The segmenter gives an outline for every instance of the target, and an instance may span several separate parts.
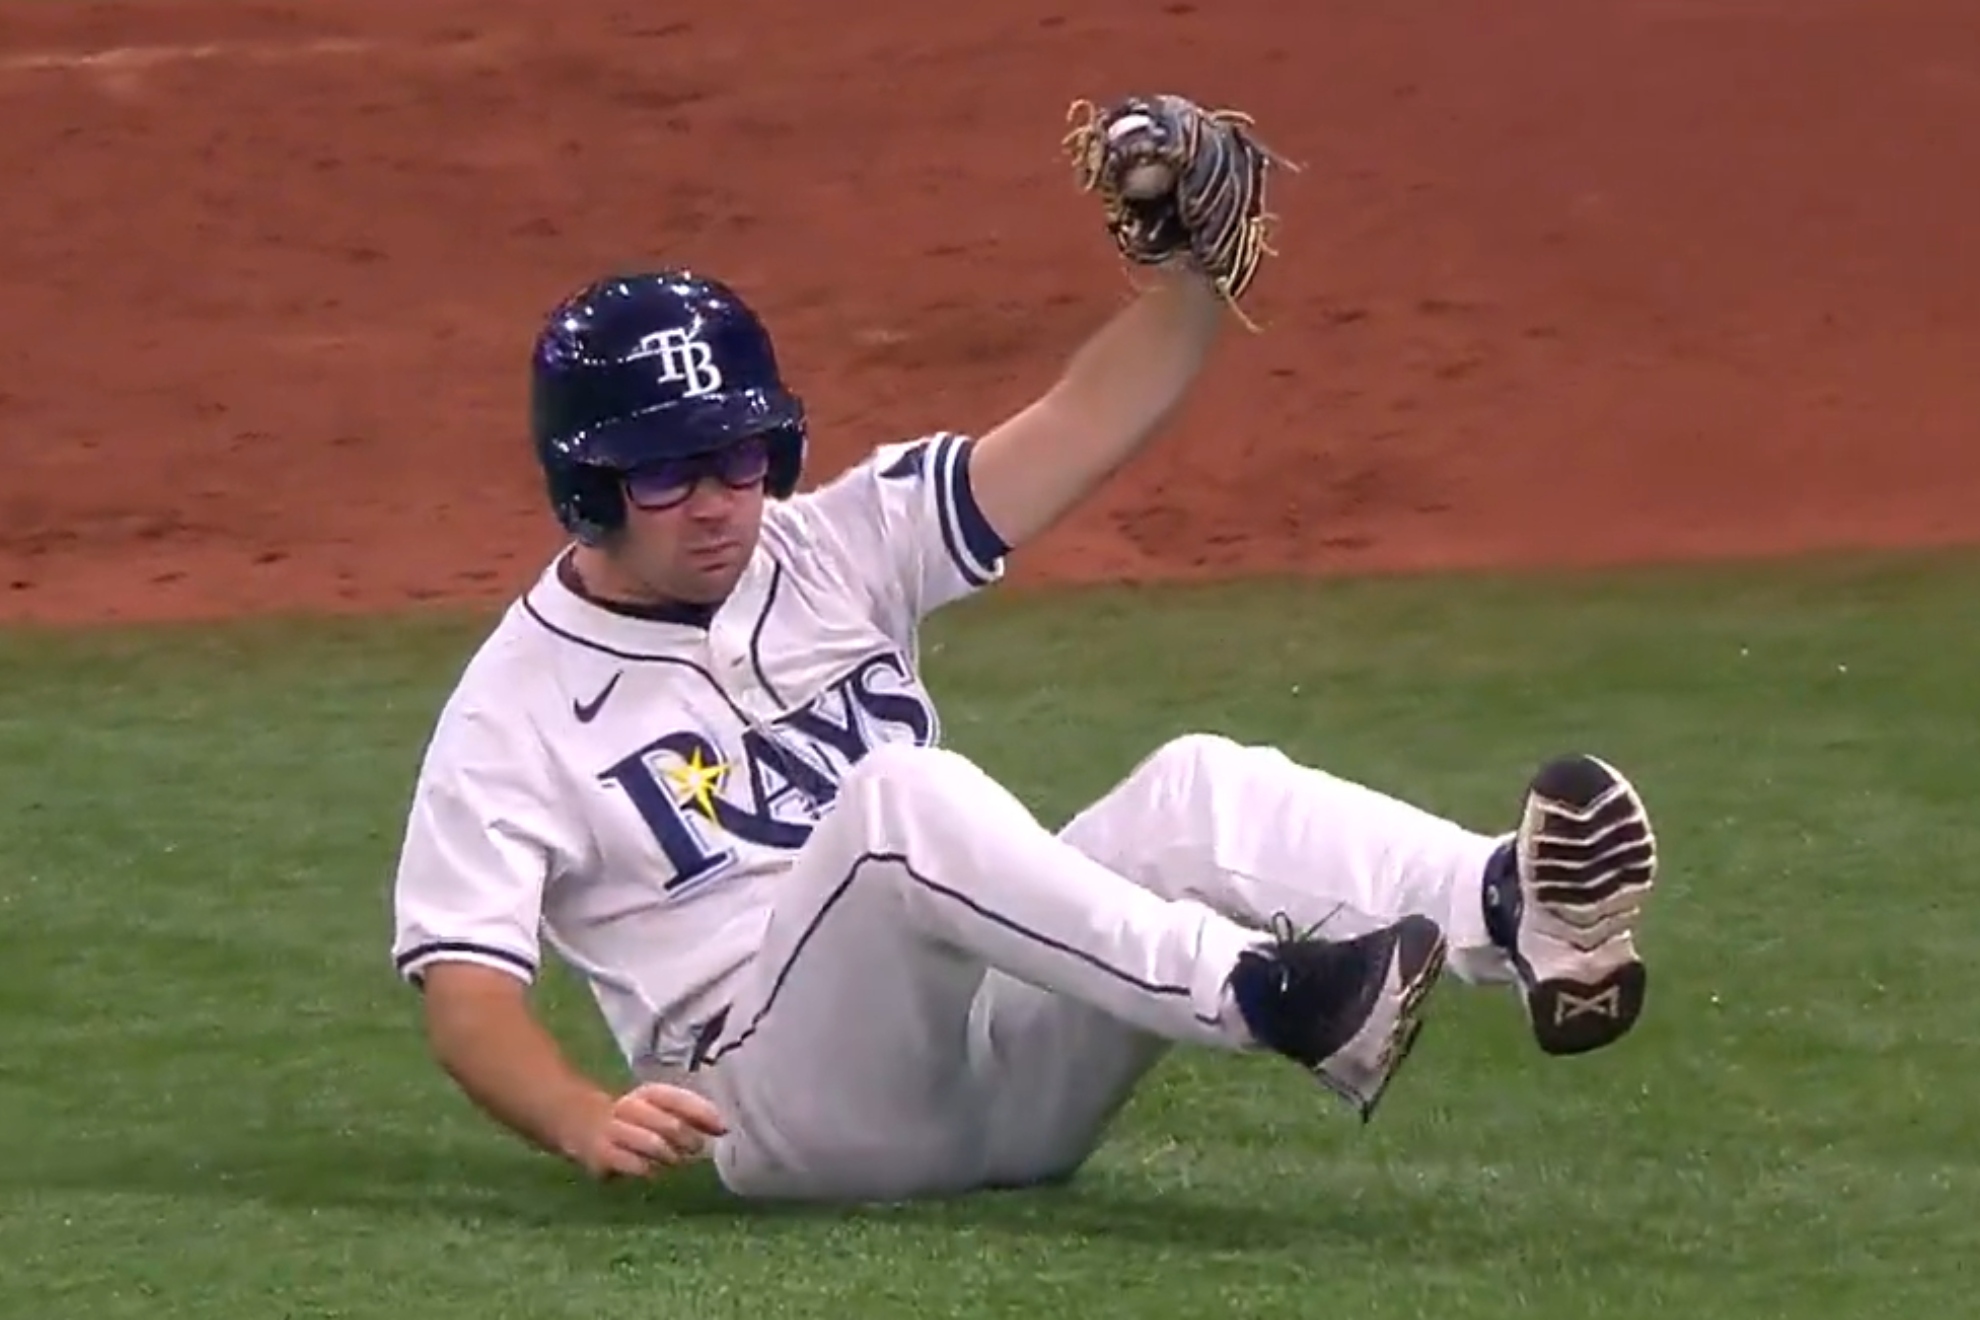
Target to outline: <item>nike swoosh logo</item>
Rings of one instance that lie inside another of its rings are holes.
[[[595,719],[623,676],[623,671],[615,674],[593,700],[588,703],[574,699],[572,705],[573,714],[579,722],[588,724]]]

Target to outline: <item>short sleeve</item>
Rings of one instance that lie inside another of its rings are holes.
[[[425,969],[444,961],[470,962],[502,971],[532,983],[539,964],[539,928],[545,889],[559,856],[546,788],[548,769],[532,731],[516,714],[468,708],[456,701],[443,710],[425,754],[413,792],[396,872],[394,961],[400,975],[417,986]]]
[[[977,504],[969,477],[974,440],[954,434],[938,434],[911,441],[879,446],[867,459],[793,502],[792,513],[804,538],[832,560],[836,574],[862,588],[883,618],[897,630],[911,628],[920,618],[1001,579],[1010,549],[991,526]]]

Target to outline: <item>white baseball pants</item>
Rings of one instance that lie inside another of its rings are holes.
[[[1477,833],[1367,788],[1294,762],[1276,750],[1198,734],[1167,743],[1055,836],[1002,786],[957,753],[884,746],[859,763],[786,877],[764,946],[695,1082],[722,1108],[731,1130],[713,1153],[723,1184],[744,1197],[879,1202],[1054,1180],[1082,1164],[1143,1074],[1177,1041],[1233,1050],[1251,1047],[1223,986],[1241,950],[1259,942],[1275,917],[1331,934],[1357,933],[1414,912],[1439,920],[1451,944],[1450,970],[1468,982],[1505,982],[1512,970],[1486,936],[1479,888],[1486,860],[1501,838]]]

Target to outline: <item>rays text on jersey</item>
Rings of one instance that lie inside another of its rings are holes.
[[[663,885],[676,898],[723,878],[751,851],[792,852],[802,845],[835,797],[844,775],[875,746],[891,741],[933,746],[940,732],[935,712],[904,657],[881,651],[854,664],[808,702],[762,726],[735,720],[728,727],[665,731],[601,771],[599,782],[622,796],[651,834],[668,873]]]

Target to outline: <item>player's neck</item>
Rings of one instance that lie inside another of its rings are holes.
[[[575,595],[600,608],[623,616],[649,621],[706,628],[720,608],[720,603],[706,604],[670,600],[643,593],[612,570],[609,560],[583,546],[575,546],[561,556],[555,565],[559,582]]]

